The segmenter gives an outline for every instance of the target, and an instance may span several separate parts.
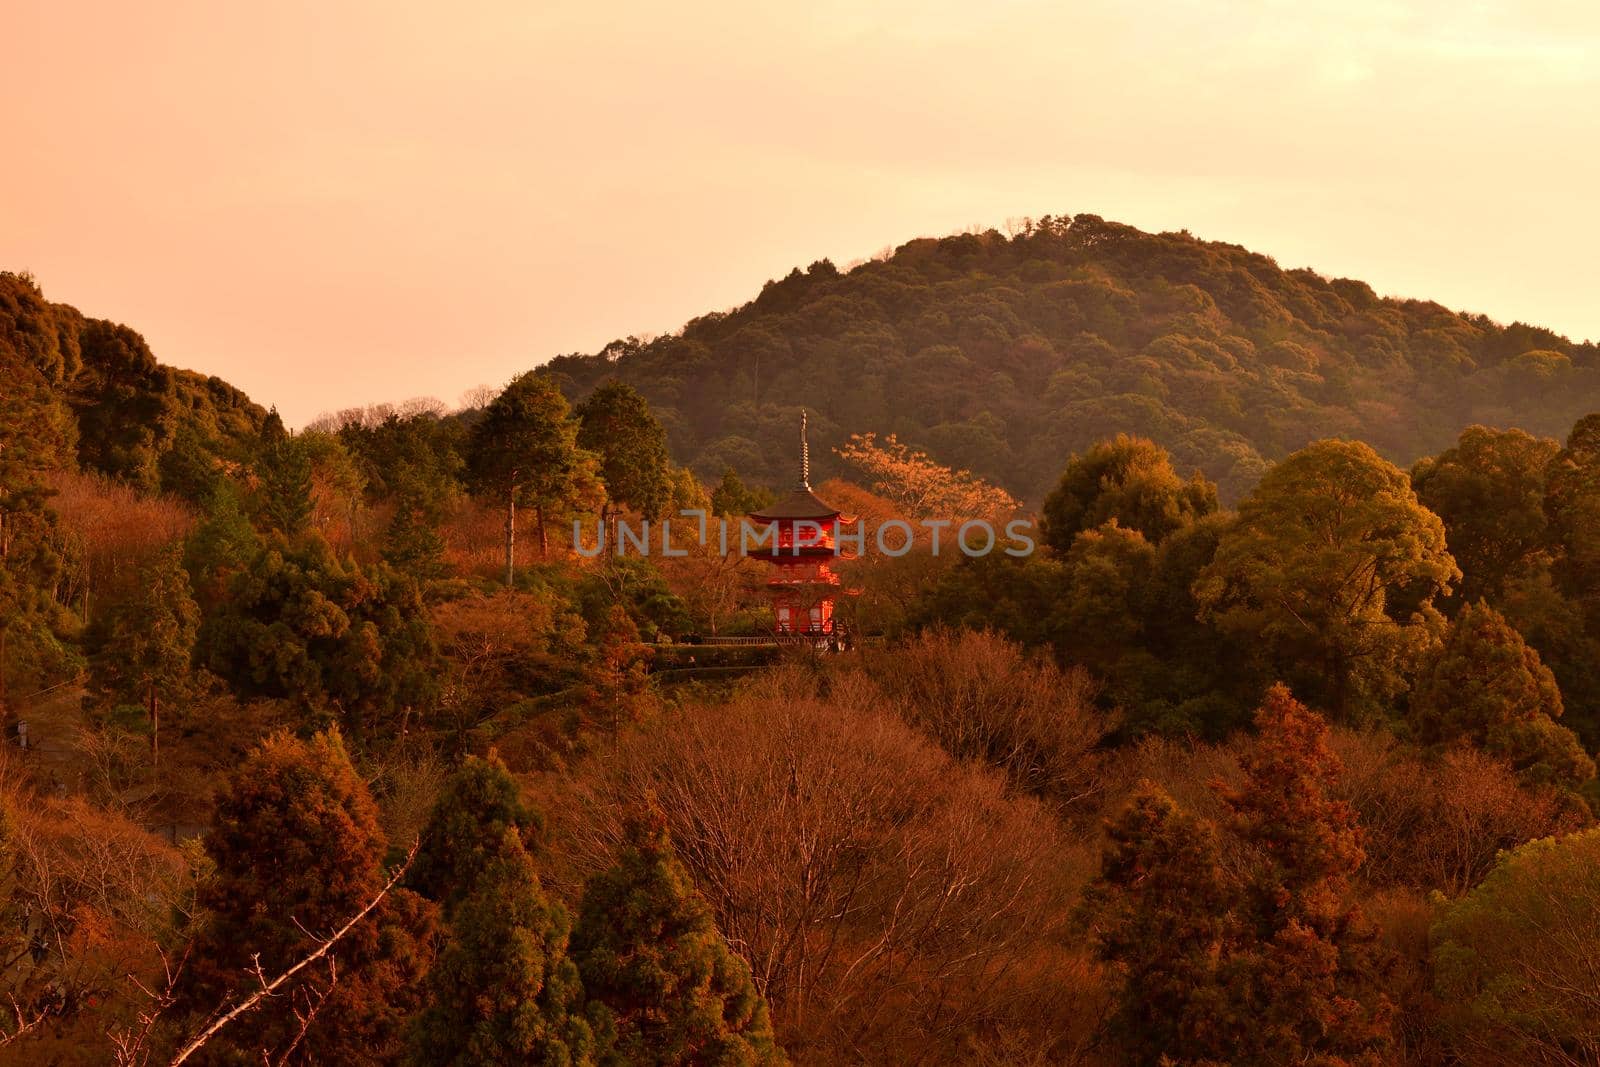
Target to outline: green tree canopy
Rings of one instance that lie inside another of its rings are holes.
[[[617,1062],[632,1065],[773,1065],[787,1062],[774,1038],[765,999],[757,992],[748,965],[731,950],[716,927],[711,910],[672,850],[663,818],[653,812],[630,822],[617,864],[591,878],[586,886],[572,946],[588,998],[607,1007],[615,1020]]]
[[[429,898],[442,903],[447,915],[477,886],[490,866],[499,861],[508,830],[530,851],[544,822],[537,812],[523,802],[518,786],[499,757],[492,753],[486,757],[469,756],[448,779],[430,811],[410,877],[412,885]]]
[[[198,643],[199,660],[244,695],[259,695],[291,700],[317,714],[339,716],[355,738],[403,709],[425,707],[436,687],[434,665],[437,654],[427,616],[415,583],[379,563],[364,567],[353,560],[339,560],[319,536],[312,534],[292,544],[279,537],[265,544],[250,563],[229,580],[227,596],[202,622]]]
[[[1465,740],[1509,759],[1514,766],[1534,779],[1576,785],[1595,776],[1595,765],[1572,732],[1556,722],[1563,714],[1563,702],[1553,674],[1504,617],[1482,601],[1465,606],[1448,628],[1442,648],[1417,686],[1410,705],[1420,738],[1431,743]]]
[[[1434,991],[1445,1007],[1444,1032],[1460,1062],[1511,1067],[1532,1064],[1574,1064],[1600,1062],[1600,999],[1596,995],[1595,967],[1600,955],[1600,828],[1533,842],[1502,854],[1485,881],[1462,898],[1444,906],[1431,932]]]
[[[1444,623],[1432,600],[1447,591],[1460,573],[1447,550],[1442,522],[1418,502],[1407,475],[1359,442],[1328,439],[1300,450],[1272,468],[1240,508],[1238,517],[1193,588],[1203,614],[1240,640],[1252,642],[1260,659],[1300,683],[1337,717],[1345,718],[1400,690],[1424,653],[1436,646]]]
[[[578,429],[567,401],[552,377],[540,372],[527,372],[514,379],[491,403],[473,427],[468,449],[468,470],[471,481],[481,493],[505,506],[506,583],[513,586],[516,508],[520,503],[536,508],[542,554],[548,549],[543,517],[546,508],[573,497],[588,468],[577,444]]]
[[[1124,528],[1136,530],[1154,544],[1181,526],[1217,509],[1217,487],[1197,474],[1185,482],[1174,471],[1167,451],[1151,440],[1120,433],[1114,439],[1099,441],[1083,454],[1073,455],[1054,490],[1045,498],[1043,513],[1045,542],[1058,553],[1066,553],[1079,533],[1115,519]]]
[[[567,953],[570,924],[564,907],[546,897],[536,872],[515,828],[507,828],[492,858],[451,918],[452,939],[428,972],[425,986],[426,1006],[411,1025],[409,1061],[419,1067],[476,1067],[483,1064],[528,1064],[543,1067],[582,1067],[596,1063],[607,1034],[602,1017],[600,1041],[583,1010],[583,994],[577,968]]]
[[[1496,602],[1504,593],[1508,582],[1522,574],[1546,547],[1545,469],[1559,448],[1554,441],[1514,429],[1501,431],[1474,425],[1463,431],[1456,445],[1435,457],[1420,461],[1412,470],[1412,481],[1420,503],[1438,515],[1445,525],[1448,548],[1463,573],[1457,595],[1465,603],[1484,597]]]
[[[132,599],[116,607],[103,648],[93,661],[92,685],[108,702],[144,705],[152,732],[152,748],[157,744],[161,701],[182,695],[191,685],[191,670],[201,613],[191,594],[188,575],[182,564],[182,547],[174,545],[154,558],[142,571],[139,589]]]
[[[666,507],[670,493],[669,472],[670,463],[665,433],[641,394],[629,386],[614,380],[605,382],[575,409],[580,422],[577,442],[600,457],[600,474],[610,503],[634,509],[648,517],[656,517]]]

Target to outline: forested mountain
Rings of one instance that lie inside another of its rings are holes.
[[[0,271],[0,368],[15,416],[37,426],[52,426],[65,461],[74,447],[78,464],[144,488],[181,489],[187,468],[210,456],[240,456],[245,442],[261,428],[266,412],[237,389],[218,378],[160,365],[139,334],[127,326],[84,316],[74,307],[45,300],[40,288],[29,276]]]
[[[1366,283],[1283,268],[1266,255],[1180,233],[1151,234],[1090,215],[1039,219],[1010,238],[996,231],[910,241],[887,256],[842,273],[826,260],[770,283],[746,306],[697,318],[669,337],[614,342],[595,355],[561,357],[550,363],[578,397],[613,375],[641,390],[667,428],[675,456],[709,478],[730,466],[746,478],[779,485],[788,479],[789,441],[799,405],[812,410],[813,441],[834,447],[854,432],[888,433],[1037,502],[1059,473],[1062,458],[1118,431],[1148,436],[1171,451],[1180,470],[1198,469],[1219,483],[1224,500],[1237,499],[1272,462],[1313,440],[1339,435],[1360,438],[1403,465],[1448,446],[1466,424],[1511,425],[1559,437],[1600,398],[1600,350],[1521,323],[1506,326],[1426,301],[1379,298]]]

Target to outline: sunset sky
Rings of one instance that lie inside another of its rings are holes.
[[[827,255],[842,264],[912,238],[1028,215],[1091,212],[1149,229],[1185,229],[1400,294],[1600,339],[1600,6],[1592,2],[1097,2],[557,3],[95,3],[0,0],[0,82],[7,104],[0,158],[0,268],[33,271],[50,297],[139,328],[162,361],[223,376],[297,425],[338,406],[432,394],[449,402],[566,351],[594,351],[615,336],[672,331],[690,316],[747,301],[766,279]]]

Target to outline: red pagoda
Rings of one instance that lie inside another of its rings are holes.
[[[836,540],[841,523],[853,522],[815,496],[809,483],[809,453],[806,414],[803,410],[801,421],[800,477],[794,489],[773,504],[747,516],[757,527],[774,529],[776,537],[762,542],[761,555],[777,569],[766,587],[774,608],[774,632],[780,635],[808,636],[831,643],[844,636],[844,627],[834,619],[834,601],[841,592],[841,579],[829,564],[837,557]]]

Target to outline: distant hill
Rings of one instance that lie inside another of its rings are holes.
[[[239,390],[220,379],[160,365],[140,335],[126,326],[84,316],[76,308],[46,300],[37,284],[29,276],[0,271],[0,376],[18,399],[40,406],[41,421],[56,415],[75,433],[76,456],[80,467],[101,472],[150,490],[162,485],[163,459],[180,446],[193,455],[237,456],[262,425],[267,413]]]
[[[613,375],[639,388],[658,410],[678,458],[709,478],[729,466],[758,481],[782,485],[791,475],[797,408],[811,409],[814,457],[856,432],[890,433],[1038,502],[1071,452],[1118,430],[1148,435],[1171,450],[1181,468],[1203,470],[1233,499],[1252,485],[1267,464],[1315,438],[1358,436],[1402,464],[1449,445],[1463,426],[1477,422],[1557,436],[1600,403],[1600,350],[1537,327],[1496,322],[1423,301],[1379,298],[1366,283],[1283,268],[1267,256],[1182,233],[1151,234],[1090,215],[1041,220],[1013,238],[994,232],[910,241],[889,256],[842,273],[826,260],[767,284],[753,301],[735,310],[696,318],[671,337],[613,342],[598,354],[557,357],[550,365],[578,396]]]

